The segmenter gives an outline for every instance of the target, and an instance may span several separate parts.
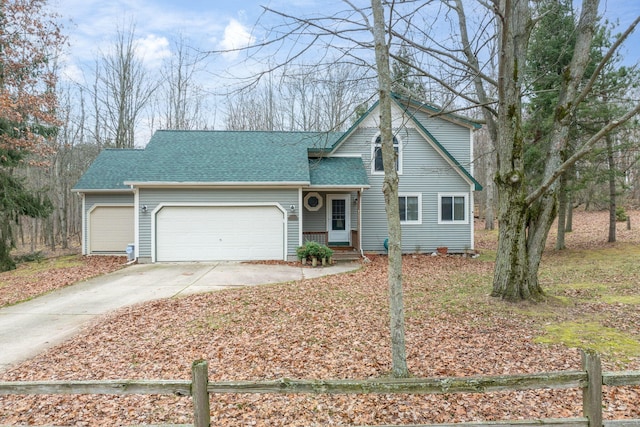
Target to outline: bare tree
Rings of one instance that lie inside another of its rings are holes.
[[[106,117],[104,121],[116,148],[133,148],[135,144],[135,138],[136,126],[141,118],[142,111],[148,104],[158,84],[147,72],[137,50],[135,38],[135,28],[132,24],[127,31],[121,29],[117,30],[116,38],[109,52],[103,52],[96,70],[97,85],[96,90],[96,97]]]
[[[225,117],[225,127],[230,130],[280,130],[303,131],[324,131],[346,129],[349,118],[358,105],[368,100],[357,68],[349,64],[337,63],[330,66],[324,64],[310,65],[291,65],[262,77],[258,83],[243,88],[227,95],[227,113]]]
[[[494,181],[498,192],[499,243],[492,295],[509,300],[537,300],[543,298],[544,293],[538,282],[538,269],[550,227],[556,215],[559,177],[593,149],[596,143],[618,126],[633,117],[640,108],[637,102],[585,140],[565,159],[561,156],[569,151],[569,129],[579,113],[579,108],[592,90],[595,82],[617,48],[638,23],[640,17],[618,38],[592,72],[588,69],[589,55],[597,22],[598,0],[584,0],[575,32],[570,63],[563,71],[562,79],[549,133],[550,149],[544,163],[544,170],[533,180],[526,173],[524,156],[526,144],[523,113],[528,86],[527,77],[527,53],[532,30],[538,21],[538,12],[542,2],[533,3],[523,0],[499,0],[475,3],[487,8],[487,13],[473,15],[492,17],[487,21],[481,18],[470,25],[464,7],[467,3],[457,0],[442,2],[453,14],[445,14],[446,19],[456,22],[459,36],[436,39],[436,34],[425,34],[424,25],[416,29],[412,22],[416,17],[406,15],[405,24],[412,31],[393,31],[408,45],[427,54],[441,64],[447,65],[457,79],[454,84],[429,71],[423,65],[418,71],[451,91],[458,100],[481,107],[487,128],[496,144],[497,168]],[[479,58],[491,58],[489,45],[493,34],[497,34],[498,73],[496,79],[489,72],[491,68]]]
[[[372,30],[375,46],[376,65],[379,85],[380,125],[384,171],[383,191],[384,195],[389,239],[388,276],[390,303],[390,323],[392,350],[392,376],[397,377],[407,377],[409,373],[406,360],[404,314],[402,282],[402,267],[401,230],[398,199],[398,174],[395,166],[397,155],[394,149],[393,142],[391,107],[391,74],[389,58],[389,47],[386,38],[388,33],[385,22],[384,11],[381,0],[372,0],[373,24]]]
[[[207,110],[205,104],[205,91],[198,82],[198,77],[204,66],[204,56],[188,46],[187,40],[180,36],[173,44],[173,53],[164,64],[160,73],[161,81],[156,99],[156,109],[159,113],[158,126],[164,129],[203,129],[208,127]]]

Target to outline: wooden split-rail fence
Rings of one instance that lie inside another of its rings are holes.
[[[526,427],[540,426],[567,427],[640,427],[640,419],[611,420],[603,421],[603,386],[640,386],[640,371],[612,372],[603,372],[599,355],[593,352],[582,352],[582,370],[499,376],[394,379],[390,378],[359,380],[301,380],[287,379],[253,382],[246,381],[208,382],[208,363],[202,359],[192,363],[192,380],[127,380],[69,381],[0,382],[0,395],[83,394],[103,394],[112,395],[135,394],[148,394],[192,396],[195,427],[211,426],[209,399],[210,393],[335,394],[422,394],[481,393],[538,389],[556,389],[581,388],[583,400],[583,417],[527,420],[495,421],[432,425],[428,426],[467,427],[475,426]]]

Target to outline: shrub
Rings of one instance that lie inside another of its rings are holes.
[[[328,259],[331,258],[334,252],[333,250],[328,247],[324,245],[321,245],[322,255],[319,257]]]
[[[296,252],[298,260],[301,260],[307,258],[307,250],[306,245],[302,245],[304,246],[298,246],[296,250]]]
[[[615,212],[616,217],[616,221],[622,222],[627,220],[627,215],[625,210],[624,207],[616,207],[616,214]]]
[[[312,241],[307,241],[303,246],[299,246],[296,250],[296,252],[298,259],[309,258],[315,257],[319,259],[332,257],[333,253],[333,250],[326,246]]]
[[[44,254],[40,251],[36,251],[38,252],[34,252],[18,256],[17,255],[14,259],[16,263],[38,262],[38,263],[42,262],[45,258]]]

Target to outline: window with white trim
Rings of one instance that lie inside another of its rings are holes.
[[[400,193],[398,198],[399,206],[400,222],[403,224],[422,224],[422,195],[419,193]]]
[[[441,224],[455,223],[468,224],[468,193],[454,193],[452,194],[438,194],[438,222]]]
[[[372,173],[377,174],[384,174],[384,169],[382,155],[382,149],[381,136],[379,135],[373,140],[372,155]],[[397,137],[393,135],[393,143],[394,149],[396,153],[396,170],[401,174],[401,145]]]

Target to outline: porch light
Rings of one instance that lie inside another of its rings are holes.
[[[143,213],[147,213],[148,209],[147,205],[143,205],[141,208],[141,212]]]
[[[291,212],[295,212],[295,205],[291,204],[293,205],[290,205],[290,210]]]

